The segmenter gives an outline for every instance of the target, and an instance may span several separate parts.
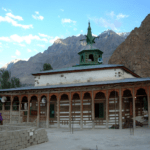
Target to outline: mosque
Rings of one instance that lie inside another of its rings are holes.
[[[87,45],[78,53],[80,57],[79,64],[68,68],[37,72],[32,74],[34,77],[35,85],[32,87],[24,87],[8,89],[0,89],[0,95],[1,99],[0,104],[0,113],[2,113],[3,120],[3,124],[12,123],[19,123],[28,122],[35,123],[37,127],[42,127],[49,128],[53,127],[62,128],[67,128],[71,129],[72,126],[82,129],[85,128],[109,128],[113,125],[118,125],[119,129],[123,129],[126,121],[129,118],[133,119],[133,127],[136,128],[136,118],[144,116],[145,111],[147,111],[148,116],[150,116],[150,78],[142,78],[124,66],[122,65],[103,65],[102,56],[103,52],[94,46],[95,38],[99,38],[92,36],[91,28],[89,23],[87,35],[84,40],[86,41]],[[150,117],[148,118],[148,124],[150,128]]]

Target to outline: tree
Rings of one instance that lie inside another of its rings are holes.
[[[45,63],[43,66],[43,70],[41,71],[52,70],[53,69],[49,63]]]
[[[0,69],[0,89],[4,89],[13,88],[20,87],[21,85],[19,78],[13,77],[11,79],[11,74],[8,70]]]

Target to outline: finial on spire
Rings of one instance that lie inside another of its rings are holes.
[[[89,24],[88,28],[92,28],[90,26],[90,21],[87,23]]]
[[[94,41],[96,38],[100,38],[98,37],[93,37],[92,34],[90,25],[90,21],[87,23],[89,24],[88,28],[88,32],[86,36],[86,39],[80,40],[81,41],[85,40],[87,43],[88,44],[92,44],[96,42]]]

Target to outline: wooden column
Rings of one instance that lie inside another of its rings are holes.
[[[69,98],[69,129],[71,132],[71,115],[72,105],[70,104],[72,104],[71,100],[72,102],[71,97],[71,93],[70,91]]]
[[[49,109],[50,105],[48,104],[50,104],[49,95],[48,93],[47,98],[47,115],[46,119],[47,117],[46,122],[46,128],[49,128]]]
[[[10,101],[11,99],[10,111],[10,123],[12,123],[12,108],[13,96],[11,96]]]
[[[135,92],[133,87],[133,128],[135,129],[136,126],[135,121]]]
[[[2,112],[3,124],[4,126],[4,114],[5,110],[4,103],[2,103]]]
[[[21,123],[20,113],[21,107],[21,95],[19,95],[19,118],[18,122]]]
[[[121,87],[119,90],[119,129],[122,129],[122,98]]]
[[[30,96],[28,94],[28,105],[27,118],[27,122],[29,122],[30,110]]]
[[[58,94],[57,103],[57,127],[59,130],[60,126],[60,103],[59,96]]]
[[[39,128],[40,115],[40,96],[38,94],[38,105],[37,118],[37,127]]]
[[[92,91],[92,129],[96,128],[95,127],[94,119],[95,121],[94,113],[95,115],[94,110],[94,100],[93,89]]]
[[[108,90],[106,90],[106,129],[108,129],[108,116],[109,112],[108,114],[109,110],[107,109],[109,109],[108,104],[109,99],[108,98]]]
[[[81,100],[80,111],[81,117],[80,124],[80,128],[83,129],[83,104],[82,91],[80,95],[81,95]]]
[[[149,87],[147,87],[147,92],[148,90],[147,94],[148,93],[147,99],[148,97],[147,101],[148,99],[148,126],[150,129],[150,100]]]

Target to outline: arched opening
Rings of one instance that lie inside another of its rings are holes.
[[[21,104],[21,114],[22,118],[21,122],[27,122],[27,118],[28,108],[28,100],[26,96],[25,95],[22,99]]]
[[[74,127],[78,128],[80,124],[81,115],[80,110],[81,103],[79,94],[78,93],[74,93],[72,100],[72,111],[71,118],[72,116],[71,121],[71,123],[74,124]]]
[[[50,99],[50,111],[49,115],[50,125],[52,126],[56,126],[57,124],[57,99],[56,95],[52,95]]]
[[[44,94],[41,98],[40,103],[40,114],[39,112],[40,120],[40,126],[41,124],[43,128],[46,124],[46,120],[47,110],[47,101],[48,101],[46,96]]]
[[[89,57],[89,61],[92,61],[93,63],[94,59],[93,54],[90,54]]]
[[[93,126],[88,125],[92,123],[92,99],[90,93],[86,92],[84,95],[83,100],[83,123],[84,127],[90,128]]]
[[[10,113],[11,101],[9,96],[5,97],[7,98],[7,100],[4,104],[4,110],[8,112],[7,113],[6,112],[4,116],[3,114],[3,124],[6,123],[10,123]]]
[[[128,128],[134,124],[131,122],[130,121],[133,117],[133,98],[130,90],[126,89],[128,90],[126,90],[123,92],[122,103],[122,109],[123,113],[122,114],[122,118],[123,128]],[[128,123],[130,122],[130,124]]]
[[[10,110],[11,102],[10,97],[7,96],[7,98],[6,96],[7,100],[4,104],[5,108],[5,110]]]
[[[32,96],[30,102],[30,109],[29,118],[29,122],[37,122],[37,118],[38,106],[38,101],[36,96]]]
[[[97,93],[96,93],[94,101],[94,107],[95,117],[94,115],[95,119],[94,121],[95,123],[95,127],[105,127],[106,123],[106,101],[105,94],[103,92],[99,92]]]
[[[12,103],[12,110],[15,111],[19,111],[19,98],[16,96],[15,96]]]
[[[106,99],[105,96],[106,95],[102,92],[98,92],[97,94],[96,92],[95,100],[98,99]]]
[[[109,125],[113,128],[119,128],[119,101],[118,92],[114,91],[113,90],[110,94],[109,99],[109,114],[108,112],[109,118]]]
[[[18,123],[19,121],[19,98],[16,96],[15,96],[12,103],[12,110],[11,114],[12,112],[11,117],[11,123]]]
[[[69,99],[67,94],[63,94],[60,99],[60,124],[61,124],[65,127],[66,124],[68,128],[69,122]]]
[[[148,124],[148,107],[147,95],[145,89],[141,88],[137,90],[135,101],[135,113],[136,119],[135,117],[136,121],[137,121],[144,124]],[[145,121],[146,119],[147,121]]]

